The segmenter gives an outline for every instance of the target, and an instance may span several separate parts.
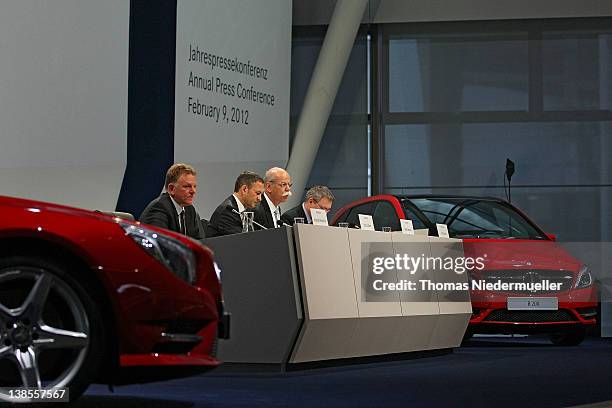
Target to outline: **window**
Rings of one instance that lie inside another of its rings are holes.
[[[351,209],[346,219],[346,223],[347,222],[352,226],[356,225],[360,225],[358,214],[362,214],[367,215],[372,215],[372,210],[375,203],[373,202],[369,202],[357,206]]]
[[[385,227],[391,227],[391,231],[397,231],[401,230],[399,219],[394,207],[390,202],[386,201],[378,201],[373,215],[373,220],[374,226],[376,230],[381,230]]]
[[[390,34],[388,42],[389,54],[389,112],[445,112],[468,111],[500,111],[527,110],[529,101],[528,87],[529,83],[528,59],[529,52],[526,32],[510,33],[468,33],[457,32],[446,34],[406,34],[396,33]]]
[[[451,237],[464,238],[509,238],[546,239],[543,235],[518,213],[509,206],[500,201],[465,198],[424,198],[410,200],[431,222],[436,223],[447,224]]]
[[[546,230],[555,233],[564,241],[608,241],[612,239],[612,217],[608,217],[612,195],[612,161],[608,158],[612,145],[612,18],[607,18],[584,19],[457,22],[383,25],[379,59],[381,88],[376,132],[378,152],[375,180],[379,180],[376,193],[403,195],[459,195],[506,198],[504,170],[506,158],[512,159],[517,166],[512,182],[512,202]],[[456,221],[457,230],[467,230],[473,217],[480,217],[481,228],[488,229],[486,222],[497,225],[504,221],[492,214],[486,216],[464,208]],[[513,225],[502,225],[507,236],[524,236],[533,232]],[[429,214],[437,222],[445,218],[443,208],[437,208]]]

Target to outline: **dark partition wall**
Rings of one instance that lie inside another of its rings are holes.
[[[176,0],[157,1],[131,0],[130,5],[129,79],[128,84],[128,116],[127,165],[116,210],[129,212],[138,217],[148,202],[159,194],[163,186],[166,170],[172,164],[174,157],[174,115],[175,81],[176,25],[176,16],[177,4]]]

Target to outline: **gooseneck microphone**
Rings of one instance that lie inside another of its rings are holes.
[[[259,223],[253,220],[253,224],[254,224],[264,230],[265,230],[269,229]],[[232,210],[232,211],[240,216],[242,216],[242,214],[234,208],[230,206],[226,207]]]

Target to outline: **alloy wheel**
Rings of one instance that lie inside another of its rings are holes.
[[[43,268],[27,266],[14,266],[0,270],[0,387],[23,387],[43,389],[67,387],[81,368],[86,357],[90,341],[90,327],[88,318],[80,298],[62,277]],[[18,378],[4,378],[2,371],[7,372],[18,373]],[[8,399],[7,395],[0,393],[0,399]],[[7,370],[1,368],[10,366],[14,368]]]

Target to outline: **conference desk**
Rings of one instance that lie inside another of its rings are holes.
[[[364,263],[374,255],[391,257],[408,252],[416,257],[420,256],[463,257],[463,248],[460,240],[332,227],[298,224],[294,226],[213,238],[202,241],[214,251],[222,272],[222,283],[226,307],[232,314],[231,338],[219,342],[219,358],[226,362],[245,363],[278,363],[282,365],[308,362],[452,348],[460,345],[472,311],[468,291],[403,291],[376,293],[370,290],[372,274],[365,272]],[[405,271],[393,271],[392,280],[421,279],[437,282],[467,282],[467,276],[440,269],[421,269],[411,277],[402,275]]]

